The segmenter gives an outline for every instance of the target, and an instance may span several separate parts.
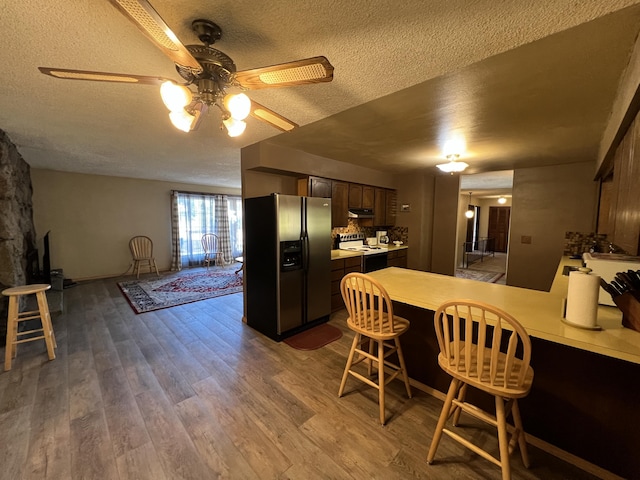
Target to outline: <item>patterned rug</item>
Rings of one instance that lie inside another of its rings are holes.
[[[342,337],[342,331],[335,326],[324,323],[310,329],[297,334],[284,340],[284,343],[295,349],[302,350],[314,350],[322,347]]]
[[[462,278],[479,281],[485,282],[494,283],[503,277],[504,273],[473,270],[467,269],[456,269],[455,277]]]
[[[223,270],[217,269],[204,270],[194,273],[181,273],[132,281],[118,282],[118,286],[136,313],[142,313],[175,306],[239,292],[243,290],[243,271],[235,273],[236,268]]]

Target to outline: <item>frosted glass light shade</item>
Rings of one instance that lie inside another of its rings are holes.
[[[474,217],[474,211],[472,210],[468,210],[466,211],[465,212],[465,217],[470,219]]]
[[[223,123],[227,129],[229,137],[235,137],[241,135],[244,131],[246,127],[246,123],[241,120],[237,120],[233,118],[229,118],[223,121]]]
[[[499,197],[498,199],[498,203],[501,204],[505,204],[507,200],[506,199],[505,197]]]
[[[161,96],[164,104],[171,112],[180,111],[192,101],[192,92],[186,87],[177,85],[173,82],[167,81],[162,84],[160,90]]]
[[[466,169],[469,165],[465,162],[453,161],[449,161],[451,162],[435,165],[442,171],[448,173],[460,172]]]
[[[228,112],[230,113],[231,117],[237,120],[243,120],[249,115],[251,108],[251,102],[248,96],[243,93],[238,94],[230,94],[225,96],[224,101],[224,105]]]
[[[168,114],[172,123],[176,128],[185,132],[189,132],[194,121],[195,121],[196,117],[188,113],[183,109],[179,111],[172,111]]]

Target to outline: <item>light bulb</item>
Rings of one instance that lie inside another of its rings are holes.
[[[241,120],[237,120],[233,118],[230,118],[223,120],[223,123],[227,129],[229,137],[235,137],[241,135],[244,131],[246,127],[246,123]]]
[[[474,211],[472,210],[467,210],[465,213],[465,217],[469,219],[473,218],[474,216]]]
[[[172,111],[168,114],[172,123],[176,128],[185,132],[189,132],[191,129],[191,127],[196,118],[195,116],[191,115],[183,109],[179,111]]]
[[[251,102],[248,96],[243,93],[238,94],[234,94],[226,95],[224,99],[224,105],[228,112],[230,113],[231,117],[237,120],[243,120],[249,115],[251,108]]]
[[[174,82],[168,81],[162,84],[160,89],[162,101],[171,112],[180,111],[192,101],[192,92],[187,87],[176,85]]]
[[[507,201],[505,197],[499,197],[498,199],[498,203],[501,204],[505,204]]]

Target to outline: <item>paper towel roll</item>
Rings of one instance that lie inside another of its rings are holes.
[[[566,321],[577,326],[582,326],[588,328],[596,327],[597,318],[598,298],[600,283],[600,276],[578,271],[572,271],[569,275],[566,317]]]

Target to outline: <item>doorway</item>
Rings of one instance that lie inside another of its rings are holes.
[[[510,217],[510,206],[500,207],[492,206],[489,208],[488,229],[488,237],[493,239],[494,243],[493,247],[495,252],[507,253],[508,244]]]

